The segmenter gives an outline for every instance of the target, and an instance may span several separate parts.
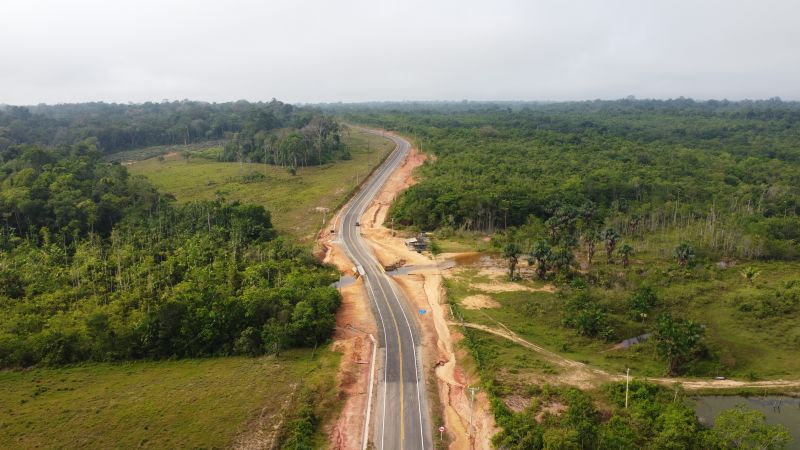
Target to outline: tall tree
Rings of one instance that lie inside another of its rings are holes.
[[[518,244],[514,242],[508,242],[503,249],[503,257],[507,259],[509,267],[509,277],[511,280],[515,280],[515,271],[518,261],[519,256],[522,252]]]
[[[536,273],[539,279],[543,279],[545,278],[549,267],[548,267],[552,252],[551,248],[546,241],[540,240],[536,242],[531,250],[530,256],[535,260],[537,266],[536,269]]]
[[[701,325],[691,320],[683,319],[675,320],[670,313],[664,313],[659,317],[653,334],[658,352],[667,364],[667,373],[672,376],[681,374],[685,369],[686,364],[696,359],[704,348],[703,338],[706,331]]]
[[[601,236],[598,230],[594,228],[589,228],[583,233],[582,238],[585,248],[587,265],[590,269],[596,250],[596,243],[601,240]]]
[[[620,249],[621,261],[624,268],[628,268],[630,261],[630,257],[634,251],[633,247],[626,243]]]
[[[603,235],[603,239],[605,243],[605,247],[607,256],[607,260],[608,264],[613,263],[613,253],[616,248],[620,236],[614,228],[609,228],[604,231]]]

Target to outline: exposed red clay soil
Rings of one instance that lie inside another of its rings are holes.
[[[352,449],[360,449],[366,410],[370,364],[373,345],[367,334],[376,335],[376,328],[362,280],[358,279],[354,283],[340,289],[342,296],[342,303],[336,315],[336,330],[333,337],[335,350],[343,352],[337,380],[340,398],[345,402],[338,418],[327,430],[330,448],[339,450]],[[342,274],[354,275],[352,269],[354,265],[339,246],[332,241],[329,231],[330,227],[325,226],[317,241],[316,254],[320,259],[337,267]],[[337,217],[333,217],[331,223],[337,223]]]
[[[458,362],[468,355],[454,349],[462,336],[448,325],[449,311],[444,296],[441,270],[435,267],[430,258],[405,248],[404,237],[386,227],[385,221],[388,208],[399,192],[414,184],[413,170],[424,162],[426,157],[413,148],[404,164],[392,175],[362,218],[362,233],[367,239],[380,263],[385,266],[391,266],[399,262],[428,268],[415,270],[411,274],[393,277],[414,308],[428,310],[426,315],[416,315],[422,332],[423,346],[423,369],[427,375],[433,371],[437,382],[440,410],[438,415],[444,419],[444,424],[431,424],[435,427],[444,425],[449,438],[451,449],[490,449],[490,437],[497,431],[489,410],[489,402],[484,393],[477,393],[475,401],[475,412],[473,417],[474,431],[469,437],[470,399],[466,387],[480,384],[476,374],[466,372]],[[431,408],[436,404],[431,400]]]

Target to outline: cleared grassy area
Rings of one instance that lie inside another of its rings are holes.
[[[231,201],[236,200],[263,205],[270,211],[276,228],[289,233],[302,240],[309,240],[322,224],[323,213],[316,211],[318,207],[334,210],[340,205],[363,178],[395,147],[390,139],[351,129],[343,135],[343,142],[348,146],[352,159],[314,167],[299,168],[295,177],[284,168],[260,164],[221,163],[207,157],[214,154],[214,149],[207,149],[186,161],[181,154],[168,154],[161,162],[157,157],[137,162],[128,166],[131,173],[145,176],[162,191],[172,193],[181,202],[203,199],[214,199],[220,196]]]
[[[283,424],[290,426],[291,415],[304,389],[316,393],[316,414],[323,418],[335,412],[334,381],[339,355],[324,348],[312,356],[312,350],[295,350],[282,354],[280,358],[244,358],[238,357],[156,362],[136,362],[120,364],[97,364],[66,368],[0,372],[0,446],[5,449],[50,448],[78,448],[97,449],[120,448],[227,448],[239,436],[258,425],[258,418],[274,418],[261,424],[268,433],[280,417],[288,416]],[[324,442],[324,436],[317,436],[318,443]]]
[[[610,350],[615,342],[650,331],[654,320],[661,311],[668,311],[676,316],[694,319],[705,326],[709,355],[691,367],[687,375],[705,378],[720,375],[747,380],[800,378],[800,360],[796,356],[800,348],[800,309],[797,305],[796,284],[800,270],[800,262],[740,262],[736,266],[723,268],[714,262],[701,263],[686,271],[660,256],[661,247],[638,252],[627,270],[618,265],[607,265],[601,256],[591,269],[602,285],[591,290],[608,312],[611,324],[616,331],[617,339],[613,342],[581,337],[573,330],[564,327],[562,309],[565,300],[557,294],[524,291],[487,293],[475,288],[475,284],[490,281],[475,271],[463,271],[455,278],[448,281],[448,295],[457,302],[470,295],[489,294],[502,307],[477,310],[462,309],[465,319],[472,322],[495,327],[502,323],[525,339],[575,360],[589,363],[615,373],[623,373],[628,366],[638,376],[663,376],[666,365],[660,360],[652,341],[624,350]],[[654,286],[661,304],[644,321],[631,319],[627,306],[627,300],[634,288],[644,284]],[[762,272],[752,285],[740,275],[743,266],[753,266]],[[533,287],[539,286],[542,282],[526,280],[520,283]]]

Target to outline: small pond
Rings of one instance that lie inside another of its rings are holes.
[[[767,424],[782,424],[787,428],[794,439],[787,448],[794,450],[800,450],[800,398],[774,395],[770,396],[754,396],[750,397],[738,396],[704,396],[694,397],[695,402],[695,411],[701,423],[708,425],[713,425],[714,418],[722,411],[740,405],[760,411],[765,415]]]

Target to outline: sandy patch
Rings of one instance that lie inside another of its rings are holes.
[[[461,304],[464,308],[469,309],[497,308],[501,306],[496,300],[489,296],[480,294],[481,295],[474,295],[466,297],[461,300]]]

